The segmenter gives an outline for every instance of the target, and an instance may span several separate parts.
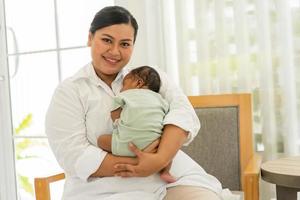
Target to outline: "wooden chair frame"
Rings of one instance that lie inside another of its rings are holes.
[[[260,156],[254,153],[253,144],[252,121],[251,94],[227,94],[225,95],[215,95],[193,96],[189,96],[189,99],[193,106],[198,108],[205,107],[214,107],[239,106],[239,117],[240,139],[240,153],[241,181],[242,189],[244,193],[244,200],[259,200],[259,176],[261,160]],[[50,183],[61,180],[65,178],[65,173],[61,173],[51,176],[34,179],[35,190],[36,200],[51,200],[50,191]]]
[[[240,141],[239,145],[240,151],[240,158],[241,180],[242,189],[244,193],[244,200],[259,200],[259,181],[260,167],[262,159],[260,155],[254,153],[253,143],[252,120],[252,113],[251,94],[226,94],[224,95],[213,95],[193,96],[189,96],[189,99],[194,108],[222,107],[226,107],[237,106],[239,109],[239,117]]]
[[[61,180],[62,180],[65,178],[65,174],[63,173],[59,173],[61,174],[58,174],[46,177],[36,178],[34,180],[35,192],[36,200],[51,200],[50,191],[50,183],[55,182]]]

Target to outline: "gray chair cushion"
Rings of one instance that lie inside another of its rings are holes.
[[[183,147],[182,149],[204,168],[208,173],[214,175],[222,184],[223,188],[228,188],[231,190],[241,190],[240,175],[239,142],[238,111],[238,107],[224,107],[220,108],[194,108],[201,122],[201,128],[198,135],[188,147]]]

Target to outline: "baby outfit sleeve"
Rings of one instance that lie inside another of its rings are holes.
[[[125,105],[125,101],[123,97],[120,95],[116,96],[113,98],[113,101],[111,111],[113,111],[121,107],[121,108]]]

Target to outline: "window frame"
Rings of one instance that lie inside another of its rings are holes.
[[[14,141],[13,136],[10,95],[9,85],[8,64],[7,56],[6,35],[6,29],[2,27],[6,27],[5,18],[4,0],[0,0],[0,50],[1,48],[0,55],[0,111],[1,109],[0,116],[0,174],[0,199],[6,199],[17,200],[17,189],[15,167],[15,161],[13,141]]]

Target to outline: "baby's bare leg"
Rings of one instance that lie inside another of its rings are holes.
[[[168,183],[171,183],[176,182],[176,178],[171,175],[169,171],[171,167],[172,162],[170,162],[167,166],[160,171],[160,175],[161,179]]]
[[[111,134],[103,134],[105,135],[100,135],[97,140],[97,143],[98,147],[99,147],[104,150],[108,152],[111,152],[111,148],[112,136]]]

